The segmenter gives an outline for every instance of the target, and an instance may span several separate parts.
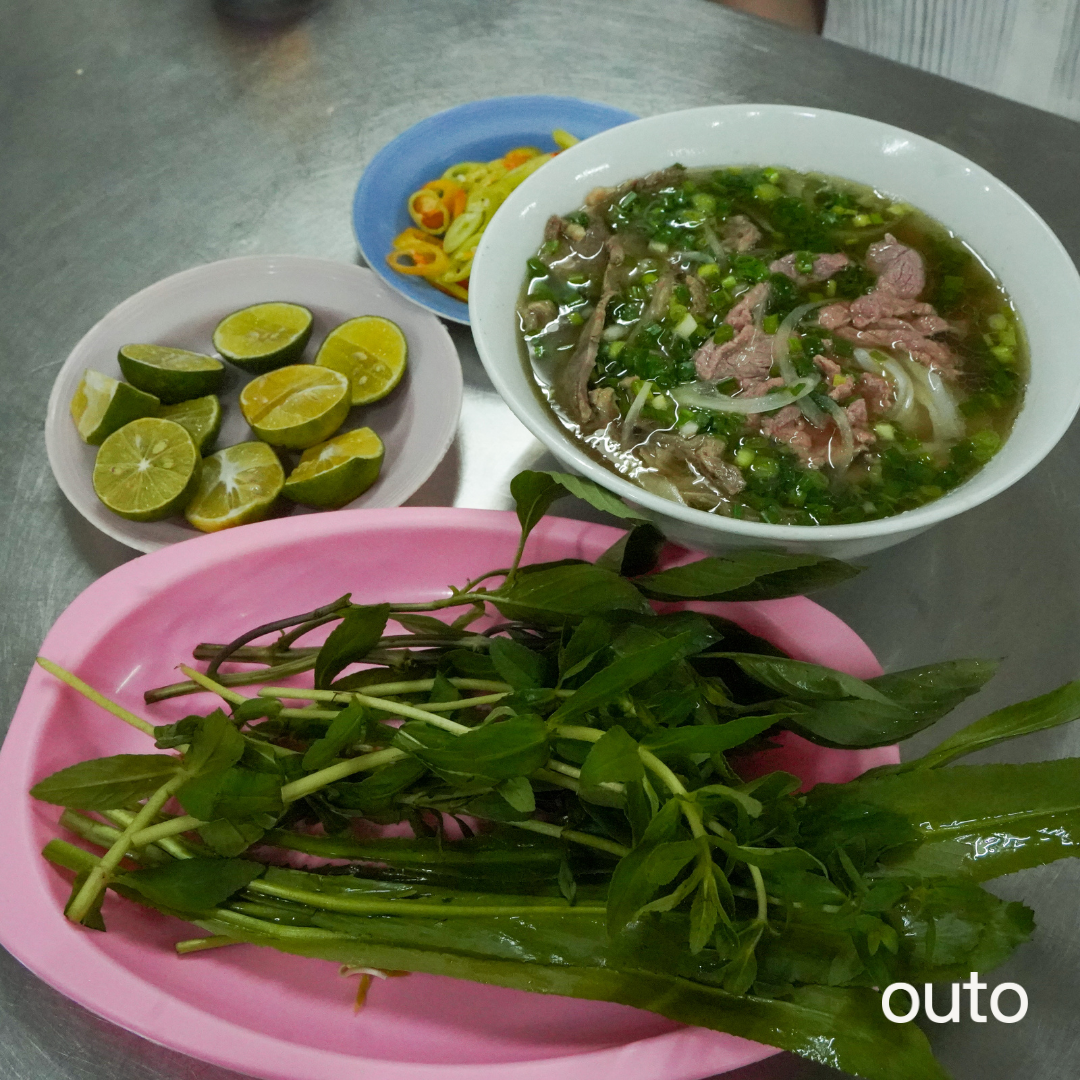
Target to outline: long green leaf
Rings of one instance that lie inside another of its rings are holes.
[[[146,755],[131,755],[125,754],[85,761],[59,771],[42,780],[32,788],[30,794],[35,798],[48,803],[84,810],[108,810],[125,808],[149,796],[179,771],[180,763],[176,758],[168,754]]]
[[[711,557],[642,578],[635,583],[647,596],[663,600],[762,600],[797,595],[842,582],[859,573],[862,569],[828,558],[810,555],[792,555],[763,551],[745,551],[721,557]]]
[[[119,880],[123,885],[136,889],[151,901],[177,910],[196,912],[205,911],[223,902],[250,882],[264,873],[266,868],[263,864],[246,860],[193,858],[173,862],[157,867],[142,869],[123,875]]]
[[[715,725],[690,725],[653,732],[643,738],[642,745],[661,758],[671,755],[708,754],[727,751],[741,745],[784,720],[787,714],[749,715]]]
[[[937,768],[959,757],[985,749],[1004,741],[1058,726],[1080,718],[1080,679],[1039,697],[1000,709],[966,727],[943,742],[923,757],[902,766],[903,770]]]

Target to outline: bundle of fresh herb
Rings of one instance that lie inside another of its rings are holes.
[[[541,992],[619,1002],[780,1047],[873,1080],[944,1078],[920,1029],[884,1018],[879,990],[890,983],[950,980],[1000,964],[1033,931],[1032,911],[987,893],[980,882],[1072,854],[1080,835],[1080,760],[941,769],[961,755],[1080,717],[1080,681],[980,719],[922,758],[802,794],[798,778],[779,771],[745,782],[738,765],[784,728],[828,747],[872,748],[904,739],[934,723],[985,683],[996,665],[980,660],[952,661],[865,680],[794,659],[724,619],[653,602],[757,599],[790,595],[846,579],[855,569],[819,557],[747,552],[653,572],[662,537],[641,522],[599,559],[520,566],[525,539],[554,500],[568,491],[629,517],[621,503],[577,477],[533,472],[512,482],[523,533],[513,562],[429,603],[353,605],[348,598],[195,651],[208,670],[183,669],[192,681],[148,692],[147,701],[210,689],[229,707],[155,728],[43,658],[42,666],[173,752],[86,760],[40,781],[31,794],[66,808],[60,824],[105,854],[53,839],[44,855],[77,874],[66,916],[99,930],[104,889],[197,924],[210,936],[179,944],[181,952],[244,941],[366,969],[430,972]],[[359,840],[356,820],[411,823],[416,838]],[[283,849],[348,862],[316,873],[281,867]],[[314,668],[314,689],[277,687],[280,678]],[[296,645],[309,630],[337,622],[321,648]],[[226,662],[260,666],[253,672],[221,673]],[[452,842],[443,832],[453,819],[465,837]],[[463,609],[450,624],[428,613]],[[235,687],[264,683],[254,698]]]

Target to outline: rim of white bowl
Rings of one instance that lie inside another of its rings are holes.
[[[601,465],[581,450],[544,401],[543,408],[550,411],[541,420],[522,406],[486,336],[491,322],[479,309],[494,251],[501,240],[497,222],[526,214],[555,171],[568,173],[582,160],[595,159],[610,146],[625,141],[628,135],[663,129],[684,118],[760,117],[765,120],[826,119],[851,125],[852,134],[913,140],[918,146],[940,156],[940,160],[959,167],[1009,199],[1058,258],[1059,265],[1045,268],[1047,274],[1060,274],[1071,282],[1080,308],[1080,274],[1060,239],[1022,197],[984,168],[938,142],[893,125],[840,111],[796,106],[751,103],[700,107],[647,117],[601,133],[568,149],[522,183],[504,202],[484,234],[475,256],[470,284],[470,321],[479,356],[498,393],[523,424],[557,457],[626,500],[656,514],[722,533],[786,542],[847,541],[885,537],[897,533],[915,533],[975,507],[1003,492],[1036,467],[1062,438],[1080,409],[1080,376],[1075,380],[1054,423],[1043,429],[1038,445],[987,483],[978,484],[982,470],[930,504],[869,522],[834,525],[785,525],[746,521],[691,508],[651,493]],[[1013,424],[1014,429],[1028,404],[1027,395]],[[575,179],[600,171],[594,167],[581,171]],[[644,165],[631,175],[645,175],[652,170]],[[522,363],[515,349],[514,364]],[[655,169],[667,163],[657,160]]]

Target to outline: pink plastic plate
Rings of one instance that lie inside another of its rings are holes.
[[[154,1041],[221,1066],[270,1080],[533,1080],[586,1080],[615,1074],[626,1080],[696,1080],[754,1062],[776,1052],[770,1048],[617,1005],[541,996],[423,974],[377,983],[363,1012],[354,1015],[355,980],[341,979],[335,965],[244,945],[178,959],[172,946],[193,928],[110,896],[105,905],[106,935],[75,928],[61,916],[69,884],[38,852],[57,831],[58,809],[29,799],[30,785],[53,771],[92,756],[151,750],[145,738],[35,667],[27,683],[0,758],[0,943],[47,983],[104,1018]],[[513,513],[401,507],[275,520],[175,545],[125,564],[90,586],[59,618],[40,651],[123,704],[160,724],[213,704],[210,696],[143,706],[142,690],[177,679],[175,668],[200,640],[228,640],[252,625],[317,606],[350,590],[359,602],[428,600],[511,557],[519,528]],[[869,678],[881,672],[870,651],[846,625],[807,599],[709,606],[796,656]],[[875,765],[897,761],[895,750],[829,752],[792,738],[784,749],[767,754],[769,767],[789,768],[809,782],[846,780]],[[535,529],[526,559],[595,558],[620,535],[614,528],[552,518]]]

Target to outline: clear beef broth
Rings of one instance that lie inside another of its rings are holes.
[[[848,523],[884,517],[933,501],[980,469],[1000,447],[1021,404],[1028,363],[1021,326],[1001,284],[962,240],[916,209],[849,181],[780,169],[681,169],[677,167],[590,196],[585,207],[548,223],[544,243],[529,264],[518,308],[523,346],[540,390],[567,430],[594,458],[653,492],[696,508],[750,520],[803,525]]]

